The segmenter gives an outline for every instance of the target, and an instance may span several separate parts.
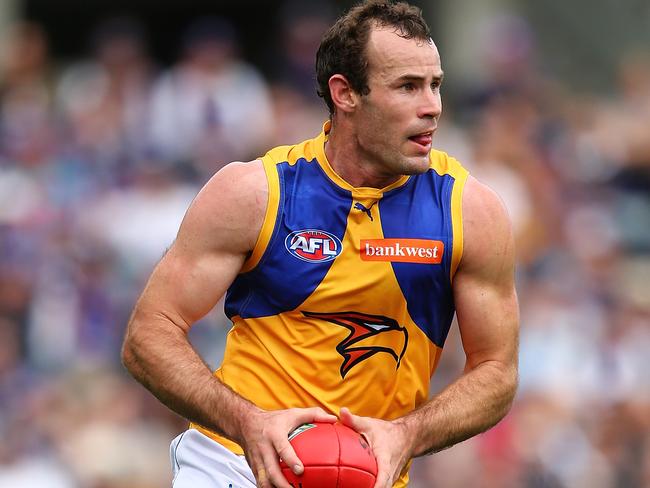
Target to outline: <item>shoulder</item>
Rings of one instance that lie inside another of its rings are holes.
[[[234,162],[225,166],[214,175],[210,179],[200,191],[191,206],[197,211],[205,210],[211,213],[237,209],[240,211],[253,210],[260,205],[264,206],[266,200],[267,186],[265,174],[261,159],[248,162]]]
[[[465,179],[469,172],[464,168],[458,160],[444,152],[436,149],[432,149],[429,156],[430,164],[430,168],[440,175],[449,175],[455,178]]]
[[[222,195],[226,193],[235,197],[241,196],[247,192],[266,188],[263,164],[260,158],[249,162],[231,162],[225,166],[212,176],[197,196],[210,196],[216,191]]]
[[[235,251],[247,252],[253,248],[263,221],[268,197],[268,185],[261,159],[248,162],[234,162],[227,165],[210,178],[194,199],[185,216],[179,232],[178,239],[195,240],[208,244],[232,245]]]
[[[468,176],[463,192],[462,203],[463,225],[463,252],[459,270],[476,270],[484,273],[495,272],[494,268],[505,267],[512,267],[514,260],[514,247],[511,224],[507,211],[503,202],[496,192],[472,176]]]

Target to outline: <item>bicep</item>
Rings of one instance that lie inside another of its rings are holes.
[[[462,341],[467,357],[467,368],[473,368],[486,361],[497,361],[508,367],[516,367],[518,342],[519,316],[517,298],[514,283],[514,246],[509,218],[501,202],[495,194],[472,178],[467,184],[463,202],[465,244],[462,260],[453,282],[455,304]]]
[[[266,183],[259,164],[245,163],[224,168],[202,189],[188,210],[182,223],[176,240],[154,270],[136,307],[136,312],[145,315],[161,315],[186,331],[196,321],[208,313],[224,294],[239,272],[259,233],[265,208]]]
[[[186,331],[191,325],[209,312],[222,296],[241,268],[246,255],[224,252],[186,253],[174,244],[163,258],[153,272],[138,304],[138,308],[154,313],[161,314]]]
[[[467,358],[467,367],[471,369],[486,361],[498,361],[506,365],[515,365],[517,358],[518,330],[519,319],[516,293],[513,286],[505,287],[496,285],[487,280],[480,279],[470,276],[458,276],[455,281],[454,292],[459,327],[463,345]]]

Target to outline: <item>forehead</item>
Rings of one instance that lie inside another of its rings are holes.
[[[437,48],[433,42],[414,39],[406,39],[398,35],[392,27],[372,29],[368,42],[367,53],[370,74],[378,74],[384,76],[402,76],[406,71],[435,76],[440,76],[442,73],[440,57]]]

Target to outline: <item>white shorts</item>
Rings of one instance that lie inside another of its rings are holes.
[[[175,438],[170,445],[170,456],[174,477],[172,483],[172,488],[255,488],[256,484],[254,476],[244,456],[236,455],[218,443],[194,429],[189,429]]]

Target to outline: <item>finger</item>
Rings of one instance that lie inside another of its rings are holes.
[[[264,450],[262,454],[265,471],[268,477],[267,485],[263,488],[269,487],[282,488],[292,488],[291,486],[282,473],[277,456],[276,450],[270,448]]]
[[[260,488],[265,488],[269,487],[268,475],[261,458],[261,455],[257,453],[253,456],[250,452],[246,452],[245,456],[248,464],[255,478],[256,482],[256,486]]]
[[[283,438],[273,443],[275,449],[280,458],[289,466],[296,475],[300,475],[303,473],[304,469],[302,462],[296,454],[292,446],[289,442],[287,438]]]
[[[392,486],[389,482],[389,475],[385,472],[378,472],[377,479],[376,477],[376,482],[373,488],[389,488]]]
[[[257,470],[256,475],[257,484],[259,488],[265,488],[269,486],[268,475],[266,469],[262,467]]]
[[[379,456],[366,433],[371,427],[370,421],[366,418],[361,416],[355,415],[347,408],[343,407],[340,411],[340,418],[342,423],[360,433],[366,440],[370,444],[377,461],[377,476],[374,488],[390,488],[392,485],[392,476],[390,470],[390,463],[381,456],[381,453]]]
[[[378,470],[375,484],[373,488],[387,488],[392,486],[391,479],[391,474],[388,468],[389,465],[378,458],[377,461],[378,466]]]

